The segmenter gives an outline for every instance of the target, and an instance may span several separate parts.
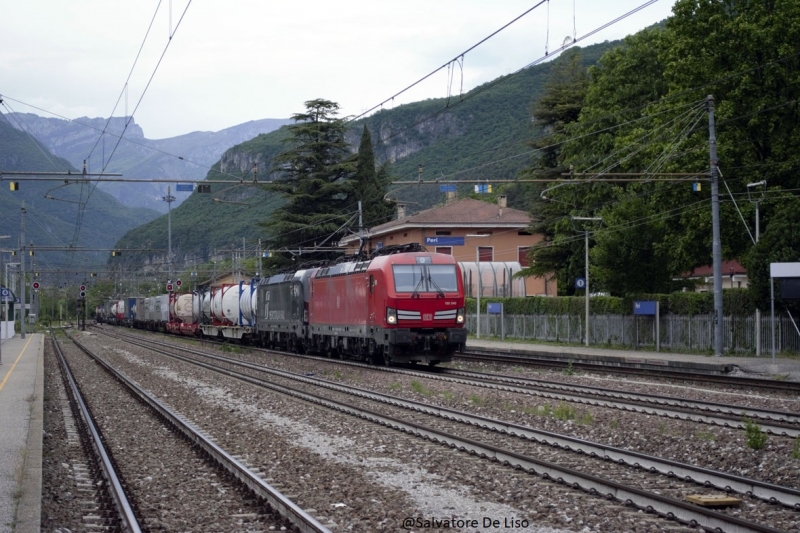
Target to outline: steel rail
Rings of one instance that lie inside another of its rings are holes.
[[[582,385],[569,384],[544,380],[523,378],[499,374],[492,374],[458,369],[440,368],[440,374],[462,376],[472,379],[494,381],[536,388],[543,387],[548,389],[580,391],[592,395],[602,396],[658,405],[692,409],[741,417],[746,417],[797,424],[800,429],[800,413],[767,409],[747,407],[700,400],[686,400],[681,398],[661,395],[648,394]]]
[[[253,491],[258,496],[267,501],[269,505],[287,519],[303,533],[331,533],[328,529],[252,471],[244,464],[216,444],[202,433],[198,428],[175,413],[153,396],[140,387],[123,373],[113,367],[74,338],[71,338],[72,342],[101,365],[108,372],[129,389],[132,393],[143,401],[193,443],[200,447],[224,469]]]
[[[142,529],[124,490],[111,460],[104,446],[103,441],[88,407],[85,402],[67,361],[55,336],[51,335],[58,359],[68,385],[68,390],[71,399],[86,427],[91,437],[92,445],[103,475],[109,484],[109,492],[114,502],[121,525],[121,530],[131,533],[141,533]]]
[[[202,352],[184,347],[167,344],[168,348],[184,351],[216,361],[278,376],[375,401],[511,435],[525,438],[537,442],[587,454],[676,477],[702,485],[709,485],[721,490],[752,496],[771,503],[777,503],[800,510],[800,490],[764,482],[645,454],[596,443],[586,440],[528,427],[443,407],[438,407],[386,394],[361,389],[287,371],[269,368],[257,364],[233,360],[226,357]],[[249,381],[257,378],[231,370],[212,365],[154,348],[152,344],[165,346],[165,343],[146,340],[142,342],[125,339],[125,341],[204,368],[222,373],[228,376]]]
[[[682,371],[672,368],[667,370],[661,365],[644,361],[636,361],[637,367],[614,365],[598,364],[585,361],[576,361],[576,355],[570,354],[564,354],[560,356],[547,356],[543,357],[535,353],[522,355],[510,354],[488,349],[475,350],[471,348],[469,352],[454,353],[455,358],[466,360],[471,360],[563,368],[570,366],[577,369],[647,376],[655,376],[661,378],[687,380],[698,382],[710,383],[750,389],[757,388],[777,392],[783,392],[797,395],[800,391],[796,383],[758,378],[738,377],[692,371]]]
[[[505,376],[484,375],[483,379],[464,377],[452,377],[447,374],[467,371],[439,368],[429,372],[394,367],[390,368],[369,366],[362,363],[350,361],[337,361],[337,363],[411,375],[437,380],[442,380],[517,393],[537,395],[549,399],[569,401],[582,404],[681,419],[712,425],[745,429],[746,421],[742,419],[748,414],[733,414],[738,406],[727,406],[732,409],[729,415],[721,412],[693,413],[693,409],[710,411],[699,406],[704,403],[709,404],[713,402],[697,402],[697,407],[685,401],[683,406],[655,405],[647,400],[635,399],[636,393],[616,391],[631,398],[613,399],[598,398],[596,393],[586,392],[568,392],[568,388],[581,389],[594,389],[590,387],[551,382],[562,391],[541,390],[538,386],[539,380],[533,380],[536,384],[517,385],[491,382],[506,379],[521,379]],[[762,430],[777,436],[800,437],[800,418],[793,413],[749,408],[745,410],[754,415],[760,412],[766,417],[758,421]],[[784,422],[770,418],[781,414],[785,420],[794,420],[794,422]],[[316,358],[311,356],[291,354],[298,357]],[[284,353],[271,350],[262,350],[274,353]],[[726,404],[715,404],[722,407]],[[648,395],[638,395],[644,398]]]

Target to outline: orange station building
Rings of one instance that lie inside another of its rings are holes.
[[[529,265],[527,254],[530,247],[542,240],[542,235],[533,235],[528,231],[531,221],[530,215],[523,211],[507,207],[507,198],[499,195],[497,204],[473,199],[457,199],[449,193],[447,203],[409,216],[405,216],[405,206],[399,203],[397,219],[369,229],[363,236],[367,250],[372,251],[381,247],[413,243],[419,243],[430,251],[451,255],[465,266],[477,265],[482,278],[486,279],[485,269],[504,263],[509,266],[507,272],[515,272]],[[525,296],[557,296],[556,278],[528,277],[523,280]],[[359,236],[351,235],[340,241],[339,245],[346,248],[348,254],[357,253],[359,246]],[[490,295],[484,289],[482,295]],[[469,288],[466,295],[471,296]]]

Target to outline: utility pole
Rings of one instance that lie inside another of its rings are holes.
[[[172,280],[173,275],[172,268],[172,251],[171,228],[171,203],[175,201],[177,198],[171,195],[171,186],[168,186],[168,192],[167,196],[162,197],[162,200],[168,203],[168,260],[167,258],[168,266],[168,279]]]
[[[2,351],[1,347],[3,334],[7,331],[7,300],[8,296],[5,296],[2,298],[5,309],[5,318],[0,314],[0,364],[2,364]],[[3,269],[4,265],[4,251],[0,250],[0,273]],[[0,235],[0,239],[5,239],[10,238],[10,235]],[[6,291],[8,291],[7,282],[7,275],[6,278],[5,285],[3,286]],[[10,296],[10,290],[9,293]]]
[[[25,257],[26,253],[25,244],[25,217],[26,211],[23,200],[21,210],[21,233],[20,237],[21,249],[21,268],[20,297],[20,302],[22,307],[21,320],[21,339],[26,339],[26,321],[25,304],[26,300],[25,293],[25,279],[26,275],[25,268]]]
[[[588,229],[584,229],[585,243],[585,345],[589,347],[590,341],[590,332],[589,328],[590,312],[590,295],[589,272],[589,233]],[[573,216],[572,221],[602,221],[602,218],[598,217],[581,217]]]
[[[759,187],[766,187],[766,180],[762,180],[754,183],[749,183],[746,185],[748,197],[755,207],[755,239],[754,244],[758,243],[760,235],[759,206],[760,199],[762,198],[764,193],[763,188],[760,196],[756,194],[751,196],[751,189]],[[757,307],[755,311],[756,315],[756,357],[761,356],[761,318],[760,309]]]
[[[707,98],[709,117],[709,139],[710,173],[712,205],[712,240],[714,301],[714,338],[715,356],[722,356],[724,347],[723,324],[722,271],[719,202],[719,186],[717,150],[715,131],[714,106],[714,97],[710,94]]]

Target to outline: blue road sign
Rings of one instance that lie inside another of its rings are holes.
[[[656,309],[657,301],[634,301],[634,315],[656,315]]]
[[[447,184],[449,185],[440,185],[440,192],[456,192],[456,185],[452,184]]]
[[[578,289],[585,289],[586,287],[586,279],[582,277],[579,277],[575,278],[575,287]]]
[[[502,314],[503,308],[503,304],[499,302],[495,303],[487,303],[487,312],[490,314]]]
[[[177,184],[176,187],[176,192],[192,192],[194,187],[193,188],[193,184]]]

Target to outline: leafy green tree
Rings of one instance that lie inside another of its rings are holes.
[[[744,257],[752,242],[731,198],[743,197],[746,183],[766,179],[769,184],[785,189],[800,189],[797,149],[800,139],[800,63],[796,45],[800,36],[800,0],[772,0],[758,3],[745,0],[678,0],[664,28],[649,29],[626,39],[622,46],[604,55],[596,68],[590,70],[590,82],[579,120],[566,126],[567,140],[559,155],[562,166],[572,165],[576,172],[698,172],[699,179],[708,171],[708,113],[706,95],[714,95],[719,166],[722,172],[720,214],[723,258]],[[711,262],[711,217],[709,185],[700,179],[703,190],[694,193],[689,184],[662,182],[560,186],[547,194],[561,210],[562,220],[550,236],[553,243],[572,240],[572,229],[564,222],[570,213],[588,214],[603,208],[604,219],[615,219],[614,209],[625,215],[631,197],[639,196],[665,223],[655,236],[647,231],[627,235],[643,260],[659,256],[659,250],[669,250],[666,269],[652,271],[665,281],[687,270]],[[752,220],[752,206],[746,202],[738,202],[746,220]],[[630,277],[630,287],[613,289],[625,293],[638,291],[634,277]],[[612,248],[592,252],[599,257],[613,258]],[[604,247],[619,244],[598,239],[597,246]],[[773,210],[761,218],[768,221]]]
[[[800,185],[800,177],[795,170],[798,160],[796,147],[800,141],[800,57],[797,53],[797,43],[800,38],[800,0],[771,0],[760,2],[741,0],[678,0],[667,25],[671,43],[664,57],[665,71],[673,97],[663,102],[661,108],[681,102],[700,101],[709,94],[714,96],[719,164],[724,178],[719,188],[724,196],[728,186],[733,194],[743,194],[747,183],[766,179],[769,185],[795,190]],[[710,263],[710,209],[687,210],[681,213],[679,229],[670,235],[671,246],[684,265],[693,266]],[[751,239],[730,201],[721,205],[722,255],[727,258],[743,257],[751,245]],[[676,160],[684,163],[683,168],[707,168],[707,134],[700,129],[693,145],[686,148],[686,156]],[[666,208],[677,207],[678,203],[665,195],[661,204]],[[752,207],[746,203],[742,208],[750,221]]]
[[[291,252],[283,257],[275,258],[271,267],[281,266],[290,258],[305,260],[331,259],[336,254],[323,250],[332,246],[343,231],[346,223],[354,213],[352,187],[348,180],[356,169],[344,137],[346,128],[343,120],[336,117],[340,105],[324,99],[317,99],[305,102],[306,111],[292,116],[295,124],[287,127],[289,135],[286,141],[291,147],[274,157],[272,172],[275,177],[275,189],[287,196],[287,203],[273,212],[268,222],[261,224],[271,233],[270,246],[274,248],[283,248]]]
[[[385,201],[384,197],[388,191],[388,185],[390,177],[388,163],[376,168],[375,156],[369,130],[365,123],[362,134],[357,159],[356,171],[353,177],[353,188],[356,199],[362,202],[362,213],[363,223],[366,228],[378,225],[391,220],[394,210],[394,203]]]
[[[640,293],[654,294],[668,291],[670,287],[669,264],[669,250],[663,245],[666,225],[662,217],[654,212],[653,206],[645,199],[637,195],[628,195],[612,207],[608,207],[600,212],[605,228],[595,232],[595,245],[590,252],[590,269],[594,287],[610,292],[614,296],[624,296]]]
[[[530,142],[530,146],[538,150],[539,156],[530,168],[520,173],[519,178],[558,179],[569,169],[563,163],[561,156],[562,144],[566,138],[566,127],[578,118],[583,102],[588,81],[585,68],[580,61],[580,50],[572,50],[556,62],[541,98],[534,103],[531,110],[534,123],[541,130],[541,135]],[[574,291],[567,280],[579,273],[583,262],[575,260],[575,255],[583,246],[582,241],[564,237],[563,231],[569,227],[569,218],[564,214],[573,211],[576,206],[552,203],[546,195],[553,184],[537,184],[533,189],[531,210],[532,214],[531,232],[545,235],[544,243],[531,249],[531,266],[524,270],[523,275],[550,275],[555,272],[559,278],[559,287],[569,287],[568,294]]]

